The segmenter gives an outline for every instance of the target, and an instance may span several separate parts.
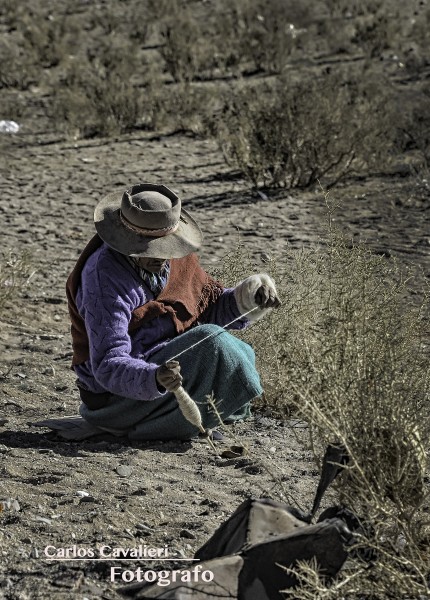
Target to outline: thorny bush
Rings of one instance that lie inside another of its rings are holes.
[[[345,78],[336,74],[328,74],[324,77],[306,82],[291,83],[285,78],[253,89],[245,88],[228,96],[223,110],[216,125],[216,132],[226,161],[240,170],[254,186],[308,187],[322,179],[327,187],[331,187],[353,169],[359,169],[377,163],[381,166],[386,159],[390,139],[393,134],[393,117],[390,113],[390,92],[387,86],[370,80],[364,85],[359,78]]]
[[[409,273],[393,259],[374,255],[364,247],[351,243],[330,225],[327,237],[316,249],[290,251],[281,262],[268,262],[268,270],[274,277],[283,305],[262,322],[239,334],[255,348],[267,404],[287,420],[293,413],[307,422],[309,434],[307,441],[319,463],[327,443],[340,443],[347,449],[350,461],[336,485],[338,502],[354,511],[364,527],[354,550],[371,549],[376,557],[370,565],[362,563],[359,553],[352,554],[338,579],[329,586],[315,565],[304,564],[297,570],[302,586],[292,594],[296,600],[348,598],[352,599],[421,598],[430,592],[430,566],[429,489],[426,454],[430,445],[430,422],[429,313],[428,290],[419,273]],[[230,255],[217,275],[231,285],[243,278],[243,273],[256,269],[242,247]],[[416,277],[422,290],[419,302],[410,292],[410,277]],[[331,224],[333,206],[328,213]]]

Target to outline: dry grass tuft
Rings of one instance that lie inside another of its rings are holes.
[[[25,252],[19,254],[10,251],[2,254],[0,265],[0,316],[4,313],[10,303],[14,301],[23,290],[29,283],[35,272],[32,268],[29,255]]]

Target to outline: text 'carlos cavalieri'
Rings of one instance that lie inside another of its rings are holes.
[[[44,548],[44,554],[46,558],[53,560],[78,559],[138,559],[166,559],[170,557],[168,546],[156,547],[145,545],[141,545],[131,548],[119,547],[107,545],[101,545],[95,548],[74,545],[67,547],[58,547],[49,545]]]

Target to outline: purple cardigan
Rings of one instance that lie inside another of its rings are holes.
[[[160,392],[156,383],[155,372],[159,365],[150,361],[151,354],[162,347],[176,335],[172,321],[168,315],[160,316],[129,334],[128,329],[133,310],[153,299],[154,295],[137,274],[124,256],[111,249],[105,243],[90,256],[82,271],[81,282],[76,295],[76,303],[78,310],[84,321],[89,340],[90,356],[86,362],[74,367],[80,384],[92,392],[99,393],[108,391],[126,397],[142,400],[150,400],[161,396],[166,392]],[[222,326],[240,316],[232,289],[225,289],[220,297],[205,314],[205,323],[212,323]],[[245,317],[232,325],[231,329],[242,329],[249,323]]]

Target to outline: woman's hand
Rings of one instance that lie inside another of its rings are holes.
[[[237,285],[234,291],[235,299],[240,313],[244,314],[256,307],[261,309],[246,316],[252,322],[258,320],[264,316],[272,308],[277,308],[282,304],[277,294],[275,285],[271,277],[266,274],[259,274],[250,276]]]
[[[264,284],[260,286],[255,294],[255,301],[257,305],[261,308],[278,308],[281,304],[276,291],[275,286],[271,285]]]
[[[156,371],[156,380],[159,387],[165,388],[167,391],[172,392],[176,391],[182,384],[183,379],[180,373],[180,366],[178,361],[170,361],[159,367]]]

